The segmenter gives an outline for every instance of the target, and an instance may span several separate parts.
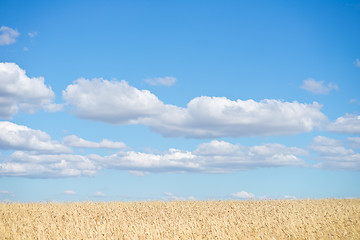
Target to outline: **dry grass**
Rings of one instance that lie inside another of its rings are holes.
[[[344,200],[332,199],[330,200],[291,200],[237,201],[203,201],[149,202],[127,203],[120,202],[106,203],[95,203],[91,202],[77,203],[0,203],[0,239],[360,239],[360,199],[352,199]]]

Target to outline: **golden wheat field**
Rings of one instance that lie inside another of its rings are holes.
[[[70,203],[0,203],[0,233],[1,239],[360,239],[360,199],[330,199],[326,200],[267,200],[257,201],[253,200],[245,201],[185,201],[163,202],[159,201],[149,202],[116,202],[96,203],[92,202]]]

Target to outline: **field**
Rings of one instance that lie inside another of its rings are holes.
[[[329,199],[325,200],[299,200],[225,201],[185,201],[163,202],[159,201],[149,202],[118,202],[96,203],[92,202],[70,203],[0,203],[0,233],[1,239],[360,239],[360,199]]]

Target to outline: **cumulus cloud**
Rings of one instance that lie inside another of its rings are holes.
[[[63,143],[68,146],[82,148],[100,148],[119,149],[126,148],[126,144],[122,142],[114,142],[110,140],[106,139],[104,139],[100,142],[99,143],[86,140],[75,135],[71,135],[63,138]]]
[[[163,103],[153,94],[146,90],[139,90],[131,86],[126,81],[109,81],[101,79],[88,80],[80,79],[73,84],[68,86],[63,93],[63,97],[68,104],[74,107],[76,115],[81,118],[96,120],[116,124],[140,124],[148,126],[152,130],[168,137],[181,137],[204,138],[249,136],[284,135],[312,131],[315,127],[320,127],[327,118],[320,110],[322,106],[317,103],[307,104],[266,99],[259,102],[252,100],[239,100],[233,101],[223,97],[198,97],[191,100],[185,108]]]
[[[156,154],[131,151],[120,151],[114,154],[103,156],[92,154],[87,156],[68,154],[39,154],[32,152],[17,151],[13,153],[0,164],[0,176],[52,177],[67,177],[87,175],[91,176],[101,169],[115,169],[128,172],[139,176],[151,173],[189,173],[193,172],[208,173],[224,173],[264,167],[274,167],[291,166],[304,167],[308,165],[298,156],[306,154],[306,151],[293,147],[289,147],[279,144],[267,144],[256,146],[248,147],[215,140],[210,142],[199,145],[197,149],[193,152],[184,150],[174,149],[170,149],[163,153]],[[226,150],[221,148],[226,145]]]
[[[312,167],[329,169],[360,170],[360,154],[352,149],[347,148],[339,141],[318,135],[309,146],[309,150],[315,154],[318,164],[314,165],[309,165],[299,157],[309,154],[305,150],[294,147],[288,147],[282,144],[270,143],[252,146],[244,146],[223,141],[214,140],[210,142],[200,144],[194,151],[190,151],[175,149],[171,149],[162,153],[148,153],[132,151],[120,151],[114,154],[103,156],[93,154],[85,156],[72,154],[40,154],[36,152],[32,152],[16,151],[8,157],[1,157],[4,159],[0,164],[0,176],[10,176],[41,177],[45,178],[64,177],[92,176],[102,169],[111,169],[123,171],[127,171],[138,176],[142,176],[151,173],[227,173],[259,168],[276,167]],[[237,194],[238,197],[242,195]]]
[[[297,155],[305,155],[306,151],[296,148],[289,147],[279,144],[267,144],[258,146],[246,147],[240,145],[236,145],[222,141],[213,140],[212,142],[202,144],[193,152],[175,149],[171,149],[163,154],[154,154],[130,151],[124,152],[120,152],[98,159],[102,163],[102,167],[141,172],[172,172],[181,173],[194,172],[217,173],[224,173],[262,167],[270,167],[293,166],[303,167],[307,164]],[[222,149],[221,146],[229,145],[227,150]]]
[[[29,152],[16,151],[10,155],[7,159],[0,163],[0,176],[19,176],[30,177],[47,178],[68,177],[91,176],[95,175],[100,168],[92,159],[93,155],[86,156],[67,154],[58,154],[54,155],[48,154],[37,154]]]
[[[360,169],[360,153],[354,151],[353,149],[345,148],[341,142],[337,140],[330,138],[322,136],[316,136],[313,140],[309,147],[309,148],[318,155],[316,159],[320,162],[314,166],[318,168],[335,169],[339,169],[359,171]]]
[[[202,155],[205,156],[210,156],[215,155],[224,156],[236,154],[241,150],[239,145],[235,145],[228,142],[222,141],[214,140],[208,143],[204,143],[200,144],[194,152],[196,154]]]
[[[240,191],[242,192],[232,193],[231,195],[232,197],[240,199],[254,199],[255,195],[253,193],[249,193],[245,191]]]
[[[19,32],[9,27],[3,26],[0,29],[0,45],[8,45],[12,44],[16,42],[16,38],[21,34]]]
[[[0,63],[0,118],[4,118],[9,119],[20,110],[26,112],[32,113],[41,108],[51,111],[59,110],[62,108],[53,103],[54,93],[51,88],[45,85],[43,77],[34,78],[29,78],[24,70],[14,63]]]
[[[324,156],[327,155],[334,155],[336,154],[345,156],[353,152],[351,149],[345,149],[342,145],[340,141],[330,138],[322,136],[318,136],[313,139],[311,146],[310,144],[311,149]]]
[[[140,119],[157,114],[163,110],[163,103],[154,95],[150,91],[144,90],[139,90],[131,86],[125,81],[109,81],[101,79],[95,79],[89,80],[82,78],[69,85],[63,92],[63,97],[67,104],[75,107],[75,111],[78,117],[82,118],[102,121],[117,124],[127,124],[138,123]]]
[[[175,84],[176,83],[176,79],[175,77],[171,77],[167,76],[165,77],[153,78],[149,78],[145,79],[146,82],[151,85],[158,85],[171,86]]]
[[[321,106],[315,102],[312,104],[304,104],[296,102],[286,102],[266,99],[259,102],[252,100],[241,101],[243,100],[232,101],[224,97],[206,97],[204,96],[195,98],[188,103],[187,108],[180,108],[172,106],[167,107],[167,111],[163,111],[157,118],[149,119],[143,122],[153,130],[167,136],[179,136],[201,138],[230,137],[248,136],[285,135],[311,131],[316,127],[320,127],[322,122],[327,119],[320,111]]]
[[[102,159],[98,159],[101,161],[101,165],[105,168],[117,169],[131,171],[136,171],[137,175],[140,172],[183,172],[196,171],[200,168],[200,164],[193,161],[195,157],[191,152],[175,149],[170,149],[169,151],[162,154],[153,154],[140,152],[130,151],[121,151],[115,154],[103,157]]]
[[[67,195],[76,195],[78,194],[74,191],[70,190],[64,190],[66,191],[62,192],[62,194]]]
[[[51,137],[46,133],[39,130],[35,130],[22,125],[18,125],[7,121],[0,121],[0,149],[9,150],[19,150],[34,151],[42,153],[69,153],[73,151],[71,149],[61,144],[56,141],[51,140]]]
[[[329,123],[328,129],[329,131],[334,132],[343,133],[356,134],[360,134],[360,115],[351,114],[347,114],[344,116],[340,117],[336,119],[336,121],[330,124]]]
[[[330,83],[327,85],[324,84],[324,81],[316,81],[316,80],[312,78],[308,78],[303,81],[303,86],[302,84],[301,88],[312,93],[317,94],[328,94],[332,89],[337,90],[338,88],[338,86],[336,84]]]

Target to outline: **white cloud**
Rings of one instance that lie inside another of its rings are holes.
[[[266,99],[259,102],[252,100],[241,100],[233,101],[223,97],[198,97],[191,100],[185,108],[163,103],[153,94],[146,90],[139,90],[129,85],[124,81],[109,81],[101,79],[88,80],[80,79],[73,84],[68,86],[63,93],[63,97],[68,104],[73,106],[78,117],[106,122],[114,124],[142,124],[148,126],[154,131],[168,137],[182,137],[204,138],[249,136],[284,135],[312,131],[315,127],[320,127],[327,118],[320,112],[321,107],[318,103],[306,104],[296,102],[285,102],[277,100]]]
[[[142,177],[151,174],[149,172],[141,171],[135,171],[129,170],[128,173],[129,173],[136,176]]]
[[[175,79],[177,78],[173,77],[165,76],[167,77],[157,78],[149,78],[145,79],[146,82],[151,85],[158,85],[171,86],[175,84],[177,80]]]
[[[191,196],[187,197],[183,197],[177,196],[170,192],[164,192],[165,197],[164,199],[168,201],[194,201],[196,200],[195,197]]]
[[[310,149],[318,155],[316,159],[321,162],[314,167],[322,168],[350,170],[359,171],[360,169],[360,153],[356,152],[352,149],[345,148],[341,142],[337,140],[330,138],[322,136],[318,136],[313,139],[313,141],[308,148]]]
[[[14,63],[4,63],[0,62],[0,118],[10,118],[20,110],[26,112],[32,113],[41,108],[45,108],[47,110],[57,110],[53,101],[54,97],[54,93],[51,88],[44,85],[44,77],[34,78],[29,78],[24,70]]]
[[[245,191],[240,191],[242,192],[232,193],[231,196],[233,197],[241,199],[254,199],[255,195],[253,193],[249,193]]]
[[[12,44],[16,42],[16,38],[21,34],[19,32],[11,28],[4,26],[3,25],[0,29],[0,45],[8,45]]]
[[[35,130],[22,125],[18,125],[7,121],[0,121],[0,149],[9,150],[19,150],[34,151],[44,153],[69,153],[73,151],[71,149],[61,144],[56,141],[51,140],[51,137],[46,133],[39,130]]]
[[[317,94],[328,94],[332,89],[337,90],[338,88],[339,87],[335,84],[330,83],[326,86],[325,84],[324,86],[324,81],[316,81],[316,80],[312,78],[308,78],[303,81],[303,85],[300,87],[307,91]]]
[[[64,190],[66,191],[62,192],[62,194],[67,195],[76,195],[78,194],[74,191],[70,190]]]
[[[49,103],[51,104],[47,104],[43,106],[43,109],[48,112],[57,112],[63,110],[64,105],[63,104]]]
[[[356,134],[360,134],[360,115],[345,114],[347,115],[340,117],[336,119],[336,121],[330,124],[329,123],[328,129],[329,131],[334,132],[343,133]]]
[[[51,154],[39,154],[17,151],[10,155],[7,159],[0,163],[0,176],[17,176],[32,177],[49,178],[66,177],[93,176],[100,168],[92,158],[98,158],[94,155],[84,156],[79,155],[65,154],[49,155]]]
[[[339,155],[346,156],[354,152],[350,149],[345,149],[342,145],[340,141],[330,138],[322,136],[318,136],[313,139],[311,146],[310,144],[310,149],[314,150],[317,153],[322,155],[323,156],[330,156]]]
[[[114,142],[110,140],[106,139],[104,139],[99,143],[86,140],[74,135],[70,135],[63,138],[63,143],[68,146],[82,148],[100,148],[119,149],[126,148],[126,144],[122,142]]]
[[[0,121],[0,149],[9,150],[24,150],[22,151],[15,151],[9,157],[2,156],[3,161],[0,164],[0,176],[14,176],[37,177],[63,177],[87,175],[90,176],[95,174],[100,168],[91,158],[97,155],[84,156],[68,154],[73,150],[55,141],[52,141],[49,135],[39,130],[35,130],[22,125],[18,125],[7,121]]]
[[[139,90],[131,86],[125,81],[109,81],[101,79],[95,79],[89,80],[82,78],[74,82],[74,84],[67,86],[66,90],[63,91],[63,97],[67,104],[74,106],[77,116],[81,118],[97,120],[117,124],[127,124],[138,123],[140,119],[157,114],[163,110],[163,104],[157,97],[147,90]]]
[[[180,172],[199,171],[200,164],[195,161],[195,156],[191,152],[174,149],[170,149],[168,152],[161,154],[152,154],[139,152],[129,151],[126,152],[122,151],[112,155],[103,157],[102,159],[99,159],[102,167],[107,168],[114,169],[112,168],[123,170],[141,172]]]
[[[360,67],[360,60],[357,58],[354,63],[356,65],[354,66]]]
[[[28,36],[31,38],[33,38],[39,33],[35,32],[28,32]]]
[[[106,194],[105,194],[101,192],[96,192],[92,195],[95,197],[106,197]]]
[[[231,155],[235,154],[241,150],[239,145],[235,145],[224,141],[213,140],[212,142],[200,144],[194,152],[195,154],[199,154],[205,156],[217,155],[222,156]]]
[[[284,199],[290,200],[294,200],[298,199],[294,196],[286,195],[285,194]]]
[[[16,195],[12,192],[5,190],[1,190],[0,193],[0,195],[4,195],[13,197],[14,196]]]
[[[247,147],[215,140],[211,142],[202,144],[193,152],[175,149],[171,149],[163,154],[154,154],[130,151],[122,152],[99,158],[99,162],[103,168],[117,169],[130,171],[151,172],[175,172],[180,173],[195,172],[218,173],[224,173],[262,167],[270,167],[293,166],[303,167],[307,164],[296,155],[306,155],[306,151],[296,148],[290,148],[280,144],[267,144],[259,146]],[[228,146],[227,150],[221,149],[221,146]],[[219,146],[210,151],[213,146]]]
[[[16,151],[8,157],[3,157],[4,161],[0,162],[0,176],[48,177],[72,177],[85,175],[90,176],[95,175],[98,170],[103,169],[118,169],[139,176],[160,172],[167,173],[188,173],[192,172],[213,173],[224,173],[264,167],[275,167],[290,166],[305,167],[308,165],[298,157],[307,153],[306,151],[293,147],[289,147],[279,144],[266,144],[257,146],[247,147],[222,141],[213,140],[212,142],[200,144],[197,149],[192,152],[183,150],[174,149],[170,149],[166,152],[156,154],[131,151],[120,151],[114,154],[103,156],[93,154],[86,156],[70,154],[47,154],[36,152],[30,152]]]
[[[199,138],[233,137],[248,136],[285,135],[311,131],[316,127],[320,127],[322,123],[327,117],[320,112],[321,106],[315,102],[312,104],[304,104],[296,102],[286,102],[266,99],[259,102],[252,100],[241,101],[243,100],[232,101],[224,97],[196,97],[188,103],[187,108],[181,108],[167,105],[166,111],[151,119],[146,119],[142,122],[153,130],[169,137],[179,136]]]
[[[35,152],[29,152],[17,151],[13,153],[8,157],[2,157],[3,161],[0,164],[0,176],[14,176],[54,178],[55,177],[63,177],[92,176],[102,169],[111,169],[125,171],[138,176],[142,176],[151,173],[227,173],[259,168],[276,167],[312,167],[338,169],[353,170],[360,170],[360,154],[351,149],[345,148],[339,141],[329,138],[319,136],[315,138],[308,148],[317,155],[316,159],[319,163],[315,165],[310,165],[301,159],[300,156],[309,155],[307,151],[294,147],[288,147],[282,144],[270,143],[248,147],[223,141],[214,140],[210,142],[200,144],[194,151],[190,151],[175,149],[171,149],[162,153],[148,153],[122,150],[114,154],[103,156],[93,154],[86,156],[70,154],[47,154]]]
[[[352,103],[356,103],[354,104],[360,105],[360,101],[359,101],[356,99],[352,99],[348,102]]]

